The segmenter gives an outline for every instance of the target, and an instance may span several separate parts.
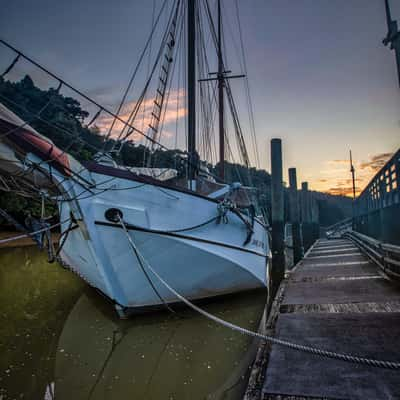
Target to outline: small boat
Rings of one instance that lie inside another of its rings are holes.
[[[124,317],[134,312],[162,307],[177,302],[176,298],[145,266],[150,264],[166,282],[184,297],[193,301],[259,288],[268,288],[268,269],[270,250],[266,223],[255,207],[253,189],[236,182],[229,184],[223,183],[224,173],[224,93],[228,80],[222,58],[222,42],[220,28],[218,36],[218,55],[219,65],[216,80],[219,92],[220,183],[201,166],[196,148],[196,79],[194,58],[195,38],[196,0],[176,1],[176,8],[166,31],[170,39],[166,41],[166,61],[171,65],[177,22],[184,23],[180,15],[186,15],[188,30],[188,117],[187,180],[177,179],[177,171],[166,168],[152,168],[151,163],[133,168],[117,164],[112,153],[103,152],[91,162],[79,162],[14,114],[4,105],[0,104],[0,170],[13,174],[31,171],[30,184],[43,189],[46,180],[56,186],[58,193],[52,196],[57,202],[61,224],[61,258],[64,264],[113,301],[120,316]],[[154,102],[157,109],[164,103],[165,84],[168,79],[168,67],[162,66],[162,85]],[[155,144],[157,137],[157,114],[153,112],[154,121],[150,124],[151,137],[150,145]],[[221,23],[221,8],[218,0],[218,27]]]

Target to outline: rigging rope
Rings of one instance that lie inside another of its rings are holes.
[[[253,105],[250,93],[250,87],[248,78],[248,74],[246,57],[244,48],[244,44],[241,25],[239,9],[238,0],[235,0],[236,16],[239,33],[240,40],[241,54],[242,52],[243,71],[245,76],[244,78],[246,90],[246,95],[248,107],[249,119],[253,145],[253,151],[255,156],[256,162],[257,167],[260,168],[260,164],[258,148],[256,133],[254,117],[254,112]]]
[[[121,225],[124,231],[127,232],[127,238],[130,246],[135,254],[142,271],[153,290],[156,294],[157,296],[164,305],[170,312],[174,313],[174,312],[167,302],[165,302],[165,301],[156,288],[153,282],[147,272],[143,264],[141,256],[137,247],[131,238],[128,232],[124,222],[121,217],[122,216],[118,214],[118,218]]]
[[[94,123],[96,119],[100,116],[102,109],[99,109],[93,117],[86,126],[86,128],[88,128]]]
[[[144,99],[152,78],[161,57],[163,48],[164,49],[166,41],[168,37],[168,27],[170,26],[174,13],[174,7],[173,7],[170,14],[166,30],[163,37],[156,59],[149,77],[145,85],[139,98],[130,114],[128,118],[128,121],[131,125],[135,119],[137,115],[141,105]],[[117,142],[122,142],[126,141],[129,136],[134,132],[128,125],[124,125],[124,126],[117,138]],[[148,135],[143,134],[143,137],[148,139],[151,143],[156,144],[167,150],[169,149],[163,146]],[[127,133],[123,136],[125,129],[127,129]]]
[[[154,33],[159,21],[161,15],[167,3],[167,0],[164,0],[155,22],[152,27],[150,35],[140,56],[137,64],[130,78],[129,82],[116,112],[118,116],[121,110],[130,90],[139,68],[141,64],[147,49],[151,43]],[[116,118],[114,118],[107,134],[104,142],[104,146],[109,138],[116,121]]]
[[[126,127],[134,131],[153,142],[153,139],[148,137],[147,135],[137,128],[130,123],[124,120],[123,119],[83,93],[83,92],[75,88],[64,80],[59,77],[32,59],[21,52],[4,40],[0,38],[0,43],[17,53],[27,61],[61,83],[72,91],[99,108],[104,112],[116,119]],[[164,146],[159,143],[159,146],[167,150],[169,150]]]
[[[10,72],[19,60],[21,55],[22,54],[18,53],[14,60],[12,62],[1,75],[2,78]]]
[[[28,121],[23,122],[23,123],[16,127],[11,129],[8,131],[0,135],[0,140],[21,129],[39,117],[52,102],[56,96],[57,95],[58,95],[62,85],[61,81],[58,86],[55,90],[53,94],[49,97],[49,99],[45,104],[45,105],[41,107],[39,111],[35,114],[32,113],[33,117]]]

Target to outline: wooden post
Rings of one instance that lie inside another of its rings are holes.
[[[280,283],[284,277],[285,268],[284,247],[284,204],[283,185],[282,162],[282,144],[281,139],[275,139],[277,138],[271,140],[271,197],[272,219],[272,282],[273,296],[275,295]]]
[[[297,186],[297,179],[296,168],[289,168],[288,172],[289,176],[289,202],[290,220],[292,227],[293,253],[294,261],[294,266],[300,261],[303,256],[302,247],[302,241],[300,227],[300,217],[299,202]]]
[[[312,233],[312,241],[315,242],[320,236],[320,232],[319,234],[320,229],[319,222],[319,212],[318,203],[314,196],[311,196],[311,213]]]
[[[303,240],[304,251],[307,251],[312,244],[311,213],[310,202],[310,198],[308,188],[308,182],[302,182],[302,187],[300,196],[301,198],[301,228]]]

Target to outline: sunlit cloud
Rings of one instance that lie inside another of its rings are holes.
[[[311,181],[312,187],[316,190],[328,193],[334,195],[348,196],[352,197],[353,193],[353,186],[350,168],[350,164],[349,160],[341,159],[343,160],[332,160],[326,161],[323,169],[319,173],[321,177],[312,182]],[[367,160],[353,160],[353,165],[355,169],[355,190],[357,196],[360,193],[373,177],[385,164],[389,160],[393,153],[379,153],[374,155],[369,156]]]
[[[172,138],[175,134],[171,128],[171,125],[176,123],[187,115],[187,110],[185,104],[185,94],[183,89],[171,90],[169,95],[167,107],[162,110],[159,126],[159,130],[162,138]],[[155,98],[150,98],[143,101],[136,113],[136,117],[131,124],[133,126],[145,134],[151,136],[153,132],[149,125],[155,126],[155,122],[153,114],[155,112],[154,107]],[[113,125],[114,117],[107,115],[103,115],[96,121],[96,125],[102,134],[108,134],[112,126],[110,137],[115,138],[124,137],[130,128],[120,121],[116,120]],[[122,120],[129,121],[133,111],[137,105],[137,101],[130,101],[123,106],[119,115]],[[136,131],[129,135],[129,139],[138,142],[143,140],[143,135]]]
[[[394,153],[380,153],[371,157],[368,161],[360,163],[360,169],[364,170],[368,170],[376,173],[377,172],[381,169],[393,154]]]

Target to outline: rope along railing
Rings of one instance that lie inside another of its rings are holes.
[[[291,342],[274,337],[251,331],[247,329],[224,320],[208,312],[197,306],[180,294],[165,281],[150,265],[143,256],[133,241],[124,223],[121,218],[120,223],[126,235],[128,241],[133,250],[136,257],[140,265],[148,269],[162,284],[166,288],[182,302],[195,311],[207,318],[221,325],[245,335],[251,336],[268,342],[274,344],[295,350],[328,358],[359,364],[388,369],[400,369],[400,362],[382,360],[367,358],[345,353],[341,353],[320,349],[310,346]]]

